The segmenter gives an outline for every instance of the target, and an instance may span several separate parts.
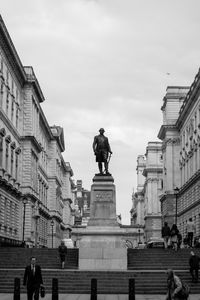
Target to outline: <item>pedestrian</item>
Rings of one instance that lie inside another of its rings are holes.
[[[64,241],[61,241],[61,243],[59,247],[58,248],[60,259],[61,264],[61,268],[64,269],[65,265],[65,259],[67,252],[67,247],[65,245]]]
[[[193,245],[193,239],[195,231],[195,225],[193,221],[192,222],[192,218],[189,218],[189,221],[187,222],[187,226],[186,228],[188,240],[189,247],[191,247],[192,249]]]
[[[198,282],[198,277],[199,267],[200,257],[197,255],[192,251],[190,253],[189,263],[190,269],[190,273],[192,277],[192,282]]]
[[[43,285],[43,281],[42,277],[41,268],[40,266],[36,264],[36,259],[35,257],[31,257],[30,261],[30,265],[28,265],[25,269],[25,271],[23,281],[23,285],[26,285],[27,289],[27,298],[28,300],[32,300],[34,295],[34,300],[38,300],[39,298],[40,286]]]
[[[166,300],[187,300],[189,295],[189,290],[190,290],[187,284],[183,284],[183,283],[181,280],[175,273],[172,269],[168,269],[167,272],[167,289],[168,289],[167,293]]]
[[[164,246],[166,250],[168,248],[168,244],[170,239],[170,227],[169,227],[167,222],[164,222],[164,226],[162,228],[162,236],[164,240]]]
[[[178,234],[179,232],[176,224],[173,224],[170,232],[171,239],[172,249],[174,249],[176,252],[178,248]]]
[[[177,247],[178,249],[182,248],[182,236],[180,232],[178,232],[177,239]]]

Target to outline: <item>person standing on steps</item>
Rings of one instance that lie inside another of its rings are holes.
[[[189,218],[189,221],[187,223],[187,228],[186,226],[187,234],[189,248],[190,246],[192,249],[193,245],[193,239],[195,231],[195,225],[193,221],[192,222],[192,218]]]
[[[108,172],[108,168],[109,160],[108,162],[109,154],[109,153],[112,154],[112,152],[109,143],[108,138],[104,136],[104,132],[105,132],[104,128],[100,128],[99,130],[100,134],[94,137],[93,148],[94,153],[96,157],[96,162],[98,162],[99,172],[101,172],[97,175],[103,175],[103,164],[104,162],[105,174],[106,175],[112,175]]]
[[[162,236],[164,240],[164,246],[166,250],[168,247],[168,242],[170,238],[170,227],[169,227],[167,222],[164,222],[164,226],[162,228]]]
[[[172,247],[176,252],[178,249],[178,234],[179,232],[176,224],[173,224],[170,232],[171,240]]]
[[[192,282],[198,282],[198,277],[199,267],[200,257],[197,255],[192,251],[190,253],[189,263],[190,269],[190,273],[192,277]]]
[[[65,260],[67,252],[67,248],[64,243],[64,241],[61,241],[61,243],[59,247],[58,248],[60,259],[61,264],[61,268],[64,269],[65,265]]]
[[[32,300],[34,295],[34,300],[38,300],[39,298],[40,286],[43,285],[43,281],[42,277],[41,268],[40,266],[36,264],[36,259],[35,257],[31,257],[30,261],[30,265],[28,265],[25,269],[23,281],[23,285],[26,285],[27,287],[27,300]]]

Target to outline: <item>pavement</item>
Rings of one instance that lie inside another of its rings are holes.
[[[89,294],[85,295],[75,294],[59,294],[59,300],[90,300],[90,296]],[[97,300],[128,300],[128,295],[97,295]],[[166,299],[166,295],[135,295],[135,300],[164,300]],[[0,294],[0,300],[13,300],[13,294]],[[190,295],[188,300],[200,300],[200,294],[196,294],[198,295]],[[52,299],[52,295],[50,294],[46,294],[44,298],[41,298],[45,300],[50,300]],[[21,294],[20,300],[27,300],[27,295],[25,294]]]

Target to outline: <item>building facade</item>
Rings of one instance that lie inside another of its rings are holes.
[[[137,185],[136,192],[133,192],[132,197],[132,207],[130,212],[131,216],[131,225],[136,225],[138,224],[144,226],[144,189],[145,177],[143,176],[143,172],[145,168],[146,164],[146,160],[144,155],[139,155],[137,158],[137,165],[136,169],[137,173]]]
[[[163,104],[161,108],[163,115],[163,124],[160,129],[158,136],[163,142],[162,150],[163,158],[163,193],[161,197],[161,208],[163,220],[168,222],[170,226],[176,221],[176,188],[180,188],[180,168],[179,163],[180,141],[180,134],[176,124],[179,114],[179,112],[187,93],[189,89],[188,87],[175,87],[169,86],[167,90],[166,94],[163,100]]]
[[[74,225],[80,225],[87,226],[90,216],[90,191],[87,190],[83,188],[82,180],[77,180],[76,189],[74,194],[75,196],[75,212]]]
[[[45,99],[32,67],[23,67],[19,57],[13,44],[2,18],[0,16],[0,238],[2,244],[11,243],[16,245],[23,241],[25,241],[31,245],[47,247],[52,245],[57,246],[71,222],[66,217],[66,211],[70,210],[69,204],[72,200],[71,191],[73,188],[71,177],[73,174],[70,164],[65,164],[62,154],[65,150],[63,129],[58,126],[50,127],[41,108],[41,104]]]
[[[146,241],[153,237],[161,237],[161,214],[160,195],[162,192],[162,166],[163,162],[162,153],[162,142],[149,142],[146,151],[146,165],[143,171],[143,175],[145,176],[144,192],[144,219],[145,225],[144,229],[145,237]]]
[[[133,194],[132,198],[133,204],[131,211],[131,222],[133,225],[136,224],[143,226],[144,230],[144,240],[148,241],[151,237],[160,237],[161,233],[161,214],[160,195],[162,192],[162,175],[163,169],[162,146],[162,142],[149,142],[146,151],[145,155],[139,155],[137,159],[137,192]]]
[[[165,154],[164,164],[172,169],[165,169],[164,189],[164,193],[161,199],[162,205],[162,211],[164,219],[170,219],[172,223],[176,223],[183,236],[186,236],[186,226],[190,216],[196,224],[196,235],[200,235],[200,205],[199,201],[200,173],[200,164],[199,160],[200,156],[200,101],[199,93],[200,85],[200,72],[198,72],[191,86],[189,87],[169,87],[164,98],[164,104],[162,108],[164,114],[168,120],[162,125],[158,135],[164,142],[163,152]],[[174,117],[173,122],[170,123],[170,110],[167,111],[166,107],[171,105],[168,97],[171,96],[174,106]]]

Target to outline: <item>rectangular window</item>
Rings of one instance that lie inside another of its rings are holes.
[[[14,222],[15,232],[17,235],[17,230],[18,224],[17,226],[18,220],[18,208],[17,204],[15,204],[14,209]]]
[[[9,91],[7,91],[6,98],[6,113],[8,116],[9,108]]]
[[[9,163],[9,145],[10,144],[6,143],[6,154],[5,167],[6,171],[8,171]]]
[[[31,160],[32,164],[32,168],[31,179],[33,189],[37,192],[38,187],[38,183],[37,179],[38,181],[37,172],[37,158],[36,154],[32,151]]]
[[[17,103],[16,112],[16,127],[18,130],[19,116],[19,107]]]
[[[12,100],[11,109],[11,120],[13,123],[14,110],[14,100]]]
[[[7,226],[7,198],[5,198],[4,203],[4,226]]]
[[[13,176],[14,162],[14,151],[11,147],[11,175]]]
[[[4,106],[3,105],[3,97],[4,89],[4,85],[3,81],[1,81],[0,90],[0,107]]]
[[[9,73],[7,68],[6,75],[6,84],[9,85]]]
[[[15,155],[15,178],[17,181],[18,177],[18,160],[19,158],[17,152]]]
[[[4,137],[0,136],[0,167],[3,167],[3,138]]]

